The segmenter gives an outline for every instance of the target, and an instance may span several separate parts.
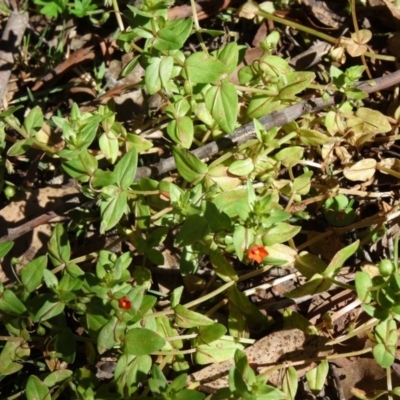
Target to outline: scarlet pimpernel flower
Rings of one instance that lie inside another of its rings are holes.
[[[258,245],[253,245],[248,249],[247,254],[247,258],[258,263],[261,263],[266,256],[268,256],[268,252],[265,248],[264,246]]]
[[[131,301],[125,296],[118,300],[119,307],[126,310],[130,310],[132,307]]]

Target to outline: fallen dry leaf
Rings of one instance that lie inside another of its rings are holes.
[[[376,164],[377,164],[376,160],[371,158],[367,158],[357,162],[349,167],[346,167],[343,172],[344,176],[351,181],[359,181],[366,182],[374,176],[376,169]]]

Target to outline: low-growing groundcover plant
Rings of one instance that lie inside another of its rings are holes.
[[[37,399],[126,399],[130,398],[193,399],[207,398],[199,386],[186,384],[192,365],[203,365],[234,358],[227,385],[212,398],[253,399],[294,399],[298,380],[293,367],[288,368],[286,381],[279,389],[269,384],[266,376],[254,373],[244,352],[253,332],[265,333],[274,321],[259,310],[241,290],[241,283],[263,274],[273,266],[285,267],[294,263],[306,282],[285,295],[292,298],[325,292],[334,285],[355,291],[371,321],[368,326],[375,343],[371,350],[380,366],[388,369],[393,364],[397,340],[399,279],[397,253],[392,260],[382,260],[375,278],[363,271],[357,272],[354,287],[336,279],[344,264],[360,250],[360,239],[344,246],[327,262],[308,251],[297,254],[296,241],[310,215],[303,202],[318,196],[326,226],[349,227],[357,217],[353,199],[339,192],[318,192],[323,179],[334,181],[334,161],[328,161],[336,145],[361,147],[393,129],[385,115],[362,104],[367,95],[356,86],[366,67],[329,68],[329,91],[341,94],[341,100],[317,117],[305,113],[301,119],[266,130],[257,118],[299,103],[303,92],[313,86],[326,100],[331,94],[316,82],[315,72],[295,71],[277,51],[282,36],[276,29],[263,40],[260,59],[239,69],[237,85],[231,78],[243,59],[245,47],[232,40],[213,51],[208,50],[203,37],[223,35],[220,31],[200,28],[197,17],[171,20],[167,15],[173,1],[144,0],[139,6],[128,5],[121,18],[117,2],[113,2],[120,30],[115,39],[120,51],[136,53],[121,73],[126,76],[139,65],[145,71],[140,86],[149,96],[160,96],[162,108],[151,111],[152,125],[164,133],[177,173],[158,175],[143,173],[149,150],[157,144],[118,121],[113,100],[88,112],[74,102],[67,114],[57,113],[49,117],[39,105],[32,106],[22,119],[17,105],[0,112],[1,183],[12,202],[13,186],[5,181],[13,161],[34,152],[75,180],[92,207],[78,207],[67,222],[55,224],[45,254],[20,267],[13,285],[0,285],[0,309],[2,313],[0,371],[3,397]],[[94,2],[50,2],[38,0],[34,2],[49,19],[71,15],[93,18],[111,5]],[[168,247],[179,253],[179,271],[185,285],[177,285],[169,294],[159,292],[153,281],[152,267],[165,265],[164,252]],[[190,153],[252,121],[255,132],[251,140],[220,152],[209,160]],[[114,230],[119,238],[109,246],[79,257],[73,254],[71,243],[86,234],[91,225],[99,237]],[[307,378],[311,391],[320,392],[328,372],[326,359]],[[43,137],[44,126],[62,137],[56,146]],[[110,361],[114,369],[108,377],[100,376],[98,365]],[[0,258],[4,258],[14,246],[12,242],[0,243]],[[319,333],[298,316],[299,326],[315,334]],[[210,280],[198,274],[206,261]],[[121,252],[110,251],[117,242],[127,244]],[[251,19],[266,14],[257,8]],[[195,42],[200,45],[195,51],[186,44]],[[323,171],[325,175],[316,182],[315,174]],[[146,134],[146,129],[139,125],[136,130]],[[398,389],[388,388],[390,394],[397,394]],[[220,318],[217,312],[222,310],[226,318]],[[378,233],[371,229],[366,236]]]

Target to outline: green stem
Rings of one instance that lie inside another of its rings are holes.
[[[340,287],[351,290],[351,291],[355,291],[355,287],[354,286],[343,283],[333,278],[328,278],[332,283]]]
[[[74,378],[75,377],[71,376],[61,384],[53,394],[51,398],[51,400],[55,400],[60,396],[73,380]]]
[[[235,284],[237,282],[233,281],[229,281],[223,285],[219,288],[198,299],[188,303],[184,305],[185,308],[189,308],[202,303],[214,297],[223,292],[231,286]],[[144,315],[143,319],[159,317],[160,316],[165,316],[173,314],[175,311],[172,309],[168,309],[170,310],[166,310]]]
[[[391,371],[391,367],[387,367],[386,370],[387,386],[388,392],[392,391],[393,387],[392,380]],[[393,400],[393,398],[391,394],[389,393],[388,396],[388,400]]]
[[[159,355],[166,356],[175,355],[179,355],[192,354],[196,352],[198,350],[195,348],[191,349],[185,350],[175,350],[163,351],[159,351],[151,353],[153,355]]]
[[[113,7],[116,17],[117,22],[120,30],[122,32],[125,30],[118,4],[118,0],[112,0]]]
[[[203,40],[201,35],[200,30],[201,29],[198,20],[196,6],[196,2],[193,0],[191,0],[190,3],[191,3],[192,15],[193,20],[195,28],[196,35],[198,38],[200,45],[204,53],[208,54],[208,50]]]
[[[23,395],[25,394],[25,390],[24,390],[22,391],[21,391],[13,395],[6,398],[4,399],[7,400],[12,400],[17,399]]]
[[[3,336],[0,336],[0,341],[18,342],[20,342],[24,340],[20,337]]]
[[[307,27],[298,23],[279,17],[261,10],[259,10],[255,13],[260,16],[267,19],[296,29],[310,34],[323,40],[336,46],[339,44],[340,40],[331,36],[318,31],[312,28]],[[381,55],[369,52],[365,52],[364,55],[373,58],[388,61],[392,61],[392,62],[396,61],[396,57]]]

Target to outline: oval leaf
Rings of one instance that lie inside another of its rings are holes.
[[[145,328],[134,328],[129,330],[125,336],[125,348],[128,354],[133,355],[145,355],[150,354],[161,349],[166,343],[164,339],[159,335],[155,332]]]
[[[223,74],[228,74],[225,66],[222,62],[218,60],[206,53],[202,52],[196,52],[187,58],[186,63],[186,70],[188,75],[188,79],[193,83],[217,83],[223,76]]]
[[[367,158],[359,161],[349,167],[346,167],[343,172],[344,176],[349,180],[354,181],[360,181],[365,182],[369,180],[374,176],[376,169],[376,164],[377,164],[376,160],[371,158]]]
[[[234,85],[229,82],[225,81],[219,86],[213,86],[206,92],[205,101],[206,106],[209,111],[222,130],[228,133],[232,133],[236,124],[238,105],[238,97]]]

